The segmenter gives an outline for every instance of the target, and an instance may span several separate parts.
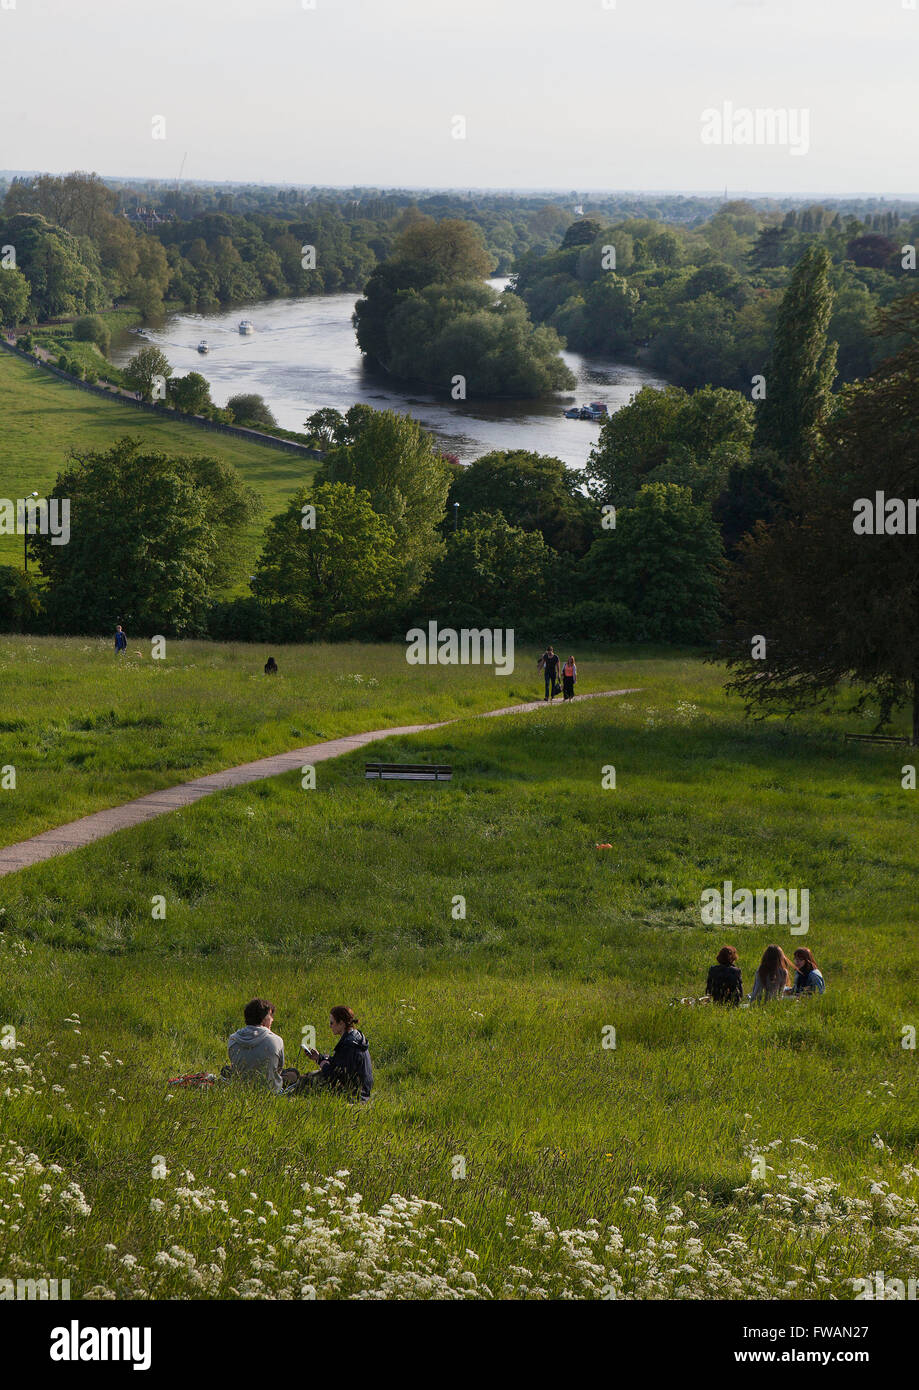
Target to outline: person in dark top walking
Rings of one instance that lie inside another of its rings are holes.
[[[116,655],[125,651],[127,646],[127,639],[122,627],[119,623],[116,627],[114,641]]]
[[[330,1011],[329,1025],[338,1042],[331,1056],[322,1055],[314,1048],[303,1048],[318,1065],[319,1071],[301,1076],[290,1089],[290,1094],[302,1094],[308,1090],[328,1089],[350,1095],[363,1102],[369,1101],[373,1084],[373,1072],[368,1040],[357,1026],[360,1021],[349,1006],[334,1006]]]
[[[543,671],[545,682],[545,701],[550,703],[557,692],[556,687],[558,683],[559,657],[554,653],[553,647],[549,645],[538,661],[537,668]]]
[[[738,955],[737,949],[732,946],[723,946],[716,956],[717,963],[709,969],[705,992],[716,1003],[722,1003],[736,1006],[740,1004],[743,996],[742,973],[736,963]]]

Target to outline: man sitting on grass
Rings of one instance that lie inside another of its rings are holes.
[[[256,998],[247,1003],[244,1009],[245,1026],[232,1034],[227,1042],[231,1068],[224,1068],[224,1075],[237,1076],[266,1083],[273,1092],[278,1093],[282,1090],[282,1072],[284,1068],[284,1048],[282,1039],[272,1031],[275,1008],[266,998]]]

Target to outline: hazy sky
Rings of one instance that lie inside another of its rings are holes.
[[[0,167],[176,178],[183,162],[185,178],[346,185],[717,190],[774,192],[919,194],[919,9],[916,0],[565,0],[0,0]],[[702,112],[737,108],[786,110],[804,154],[793,154],[789,145],[703,143]],[[153,117],[165,118],[165,139],[153,139]],[[466,119],[466,139],[452,138],[456,116]]]

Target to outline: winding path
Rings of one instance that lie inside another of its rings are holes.
[[[80,848],[123,829],[137,825],[193,803],[218,791],[298,770],[303,766],[344,755],[378,740],[434,730],[461,721],[452,719],[431,723],[387,728],[341,737],[250,762],[151,793],[126,803],[94,813],[9,846],[0,850],[0,876],[12,873],[48,859]],[[544,709],[545,701],[538,700],[465,717],[487,718]],[[578,701],[636,693],[640,687],[574,696]]]

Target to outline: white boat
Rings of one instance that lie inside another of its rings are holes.
[[[207,340],[202,339],[197,346],[197,351],[201,354],[207,354],[209,351],[209,345]]]
[[[251,335],[254,331],[254,326],[250,320],[245,319],[239,322],[239,333],[243,335]]]

